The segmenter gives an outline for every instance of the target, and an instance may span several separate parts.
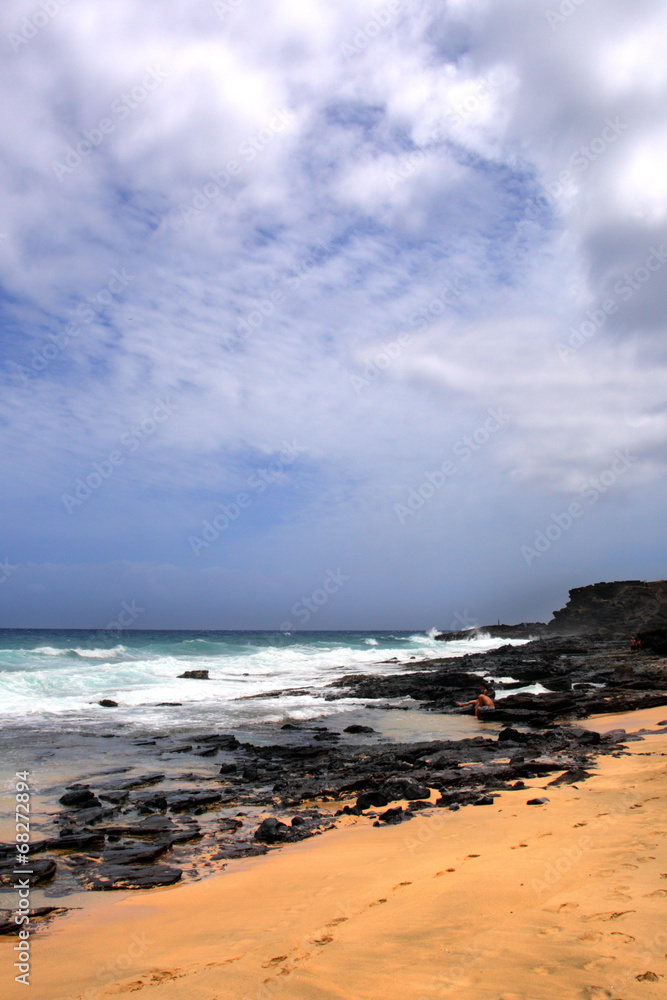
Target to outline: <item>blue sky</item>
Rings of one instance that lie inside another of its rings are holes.
[[[279,628],[331,573],[341,582],[313,612],[307,628],[450,628],[458,622],[543,618],[565,602],[568,588],[605,579],[664,577],[666,214],[666,8],[656,0],[629,5],[592,0],[578,6],[531,0],[450,0],[449,4],[294,1],[142,2],[6,3],[0,13],[1,68],[0,365],[3,474],[0,625],[104,628],[130,600],[142,608],[136,627]]]

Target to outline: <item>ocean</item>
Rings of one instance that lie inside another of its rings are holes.
[[[30,772],[32,837],[51,836],[62,810],[59,801],[64,789],[78,784],[158,772],[164,777],[160,788],[205,787],[220,764],[190,754],[197,734],[233,733],[239,741],[260,745],[313,743],[314,728],[334,730],[342,742],[360,740],[344,731],[348,725],[360,723],[373,728],[363,741],[406,741],[465,738],[500,729],[499,722],[478,723],[474,716],[425,712],[410,698],[372,700],[332,695],[329,683],[350,674],[387,674],[419,668],[422,661],[484,651],[506,644],[507,640],[484,637],[444,643],[434,639],[435,632],[346,632],[188,631],[0,630],[0,759],[3,763],[0,802],[0,842],[10,842],[15,831],[12,791],[15,772]],[[56,884],[43,889],[43,898],[71,891],[74,883],[64,866]],[[178,677],[189,670],[208,670],[208,681]],[[302,729],[281,731],[285,723],[302,724]],[[104,698],[117,702],[117,707],[101,707]],[[471,698],[477,689],[471,677]]]
[[[114,722],[130,729],[227,729],[335,716],[365,704],[352,698],[327,700],[327,684],[347,674],[403,672],[425,660],[485,651],[506,644],[507,640],[484,637],[444,643],[434,639],[435,632],[356,632],[180,631],[10,630],[0,630],[0,725],[68,731]],[[209,681],[179,678],[187,670],[209,670]],[[105,698],[119,703],[113,710],[98,705]]]

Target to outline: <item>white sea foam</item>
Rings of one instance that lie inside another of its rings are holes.
[[[537,681],[536,683],[524,687],[501,691],[496,691],[495,696],[496,701],[500,700],[509,696],[524,694],[538,694],[549,693],[549,689],[545,687]]]
[[[387,634],[314,637],[310,635],[288,638],[281,634],[253,639],[253,632],[226,640],[212,636],[134,641],[131,632],[125,632],[124,642],[108,648],[76,642],[59,648],[47,644],[30,649],[13,648],[0,655],[0,719],[62,719],[62,724],[104,718],[142,725],[152,723],[167,725],[198,720],[215,726],[262,720],[301,719],[341,712],[363,702],[345,698],[326,702],[327,685],[334,679],[353,673],[384,674],[415,669],[423,659],[442,659],[498,647],[508,641],[478,638],[443,643],[424,633],[391,636]],[[209,681],[181,678],[180,674],[192,669],[209,670]],[[112,714],[97,703],[108,698],[120,703]],[[160,706],[165,702],[178,702],[179,706]]]

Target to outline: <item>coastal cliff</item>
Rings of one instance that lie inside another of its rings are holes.
[[[641,630],[667,626],[667,581],[648,582],[633,580],[608,583],[598,583],[570,590],[569,601],[565,607],[553,613],[553,618],[546,627],[547,634],[574,635],[601,633],[610,637],[630,636]]]
[[[569,599],[564,608],[554,611],[552,620],[545,624],[537,622],[508,625],[487,626],[435,635],[436,640],[447,641],[468,637],[476,633],[483,632],[493,637],[525,639],[551,635],[557,636],[572,635],[599,635],[608,638],[628,638],[643,630],[667,628],[667,580],[649,582],[632,580],[606,583],[602,582],[569,590]]]

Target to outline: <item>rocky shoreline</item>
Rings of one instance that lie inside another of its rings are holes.
[[[275,728],[275,743],[240,742],[234,734],[158,734],[134,742],[137,764],[82,777],[63,788],[49,831],[31,845],[29,881],[55,897],[83,889],[136,889],[167,885],[223,869],[229,860],[252,856],[322,833],[347,816],[366,817],[377,826],[408,821],[418,810],[490,805],[500,790],[513,790],[526,806],[524,778],[543,777],[548,801],[548,784],[581,782],[591,775],[600,754],[622,754],[625,742],[641,737],[620,730],[602,735],[567,724],[595,713],[614,713],[667,704],[667,659],[652,646],[630,650],[629,641],[639,625],[651,632],[664,633],[665,585],[602,584],[572,592],[571,603],[547,625],[499,626],[515,633],[539,627],[539,636],[521,646],[507,645],[487,653],[406,664],[406,671],[388,676],[350,675],[330,683],[326,698],[358,697],[376,705],[389,699],[410,699],[425,712],[454,713],[454,702],[468,699],[482,681],[502,696],[490,718],[504,726],[492,732],[480,721],[480,735],[470,739],[384,742],[367,726],[348,726],[343,735],[322,725],[288,723]],[[185,768],[177,774],[141,768],[141,753],[182,759]],[[0,844],[0,883],[7,888],[14,886],[14,845]],[[67,909],[50,905],[33,910],[34,920],[47,920]],[[0,934],[17,932],[9,911],[3,911]],[[540,691],[511,694],[511,690],[539,684]],[[564,633],[574,616],[579,627]],[[580,616],[581,592],[588,613]],[[613,588],[600,598],[599,588]]]

